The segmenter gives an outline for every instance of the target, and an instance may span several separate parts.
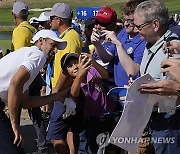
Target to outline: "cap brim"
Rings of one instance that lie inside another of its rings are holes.
[[[75,53],[68,53],[68,54],[65,58],[63,64],[63,66],[66,62],[68,58],[73,57],[79,58],[79,55]]]
[[[115,87],[113,88],[106,94],[112,96],[113,95],[117,96],[122,97],[126,96],[127,92],[127,88],[121,87]]]
[[[67,41],[61,40],[63,39],[55,38],[49,38],[51,39],[57,42],[58,42],[58,49],[61,50],[65,49],[67,45]]]
[[[60,50],[64,50],[66,48],[67,44],[67,42],[65,41],[61,41],[63,42],[58,42],[58,49]]]
[[[47,12],[45,12],[44,15],[48,17],[53,16],[54,16],[54,13],[51,11]]]
[[[46,19],[36,18],[38,19],[33,19],[39,22],[44,22],[49,20],[50,19]]]
[[[95,16],[95,19],[100,22],[105,24],[110,22],[109,21],[109,20],[103,17],[99,16]]]
[[[65,60],[65,62],[68,58],[73,57],[79,58],[79,55],[75,53],[70,53],[66,56]]]

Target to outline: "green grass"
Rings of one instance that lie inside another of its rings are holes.
[[[7,49],[11,49],[11,40],[0,40],[0,46],[2,47],[3,51],[3,55],[4,55]]]
[[[180,14],[180,1],[178,0],[164,0],[165,3],[168,7],[170,13],[176,13]]]
[[[119,18],[121,16],[120,9],[119,9],[123,2],[127,0],[64,0],[62,1],[70,5],[74,11],[74,17],[76,13],[76,8],[80,6],[85,6],[89,7],[96,6],[109,6],[113,8],[117,13]],[[0,5],[0,26],[10,26],[14,25],[13,18],[11,14],[12,7],[13,3],[13,0],[9,0],[8,4],[7,1],[4,5]],[[39,0],[41,1],[33,0],[24,0],[29,6],[30,10],[32,8],[42,8],[51,7],[57,2],[59,2],[59,0]],[[180,14],[180,4],[179,0],[164,0],[165,4],[168,6],[170,14],[175,13],[176,13]],[[34,14],[29,16],[30,19],[33,16],[40,16],[38,15],[42,12],[31,12]],[[1,28],[0,31],[3,31],[3,28]]]
[[[116,10],[118,14],[120,14],[119,9],[119,8],[122,4],[123,1],[126,1],[124,0],[64,0],[62,1],[70,5],[74,12],[74,17],[76,14],[76,8],[80,6],[88,7],[99,6],[108,6],[112,7]],[[0,7],[0,26],[4,26],[5,25],[10,26],[14,25],[13,18],[11,14],[12,7],[13,3],[11,2],[10,2],[5,5],[1,6]],[[56,3],[60,1],[58,0],[39,0],[41,1],[33,0],[23,0],[28,4],[29,8],[29,9],[36,8],[47,8],[51,7]],[[42,12],[36,12],[32,11],[33,15],[30,15],[29,18],[30,18],[33,16],[40,16],[38,15]],[[3,30],[1,29],[0,29],[1,32]],[[115,9],[114,7],[115,5]]]

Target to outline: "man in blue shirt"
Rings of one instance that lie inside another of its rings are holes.
[[[104,62],[109,62],[113,60],[114,64],[114,77],[116,86],[123,86],[128,84],[129,77],[127,76],[132,75],[134,79],[139,76],[139,68],[143,54],[143,53],[145,46],[145,42],[141,40],[139,36],[134,27],[134,16],[133,18],[134,11],[139,2],[134,1],[130,1],[123,5],[122,8],[123,15],[124,21],[124,29],[116,36],[115,32],[111,31],[104,30],[102,31],[108,40],[109,38],[113,44],[106,50],[105,51],[100,42],[99,36],[97,34],[95,28],[91,36],[91,40],[95,47],[96,52],[103,61]]]

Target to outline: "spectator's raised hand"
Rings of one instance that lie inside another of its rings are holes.
[[[84,75],[89,69],[92,65],[92,58],[88,57],[86,53],[85,55],[84,53],[80,55],[79,58],[78,71],[77,76],[81,77],[85,76]],[[90,55],[89,53],[88,55]]]
[[[108,40],[115,44],[116,44],[117,40],[119,42],[118,38],[117,37],[115,32],[114,31],[102,30],[103,34],[104,35],[105,35],[106,40]]]
[[[180,58],[178,59],[168,58],[170,59],[163,60],[161,64],[162,68],[163,68],[161,72],[163,73],[168,72],[172,75],[173,79],[180,83]]]
[[[100,43],[101,35],[103,34],[100,34],[96,28],[93,28],[92,34],[91,37],[91,42],[95,45],[99,43]]]
[[[163,45],[163,49],[162,47],[164,53],[168,52],[169,56],[172,56],[174,54],[180,54],[180,42],[178,41],[174,41],[176,40],[168,42]]]

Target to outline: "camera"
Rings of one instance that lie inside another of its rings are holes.
[[[101,30],[97,29],[96,33],[100,36],[104,34],[103,33]]]
[[[105,36],[102,35],[105,33],[100,30],[98,29],[97,28],[96,33],[99,35],[100,39],[105,39]]]

